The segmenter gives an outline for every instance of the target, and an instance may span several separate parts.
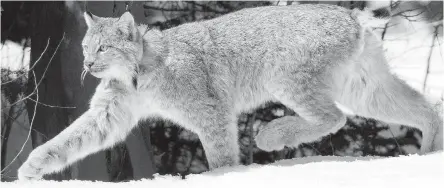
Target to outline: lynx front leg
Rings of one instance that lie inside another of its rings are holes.
[[[31,179],[41,179],[43,175],[60,171],[74,162],[100,150],[107,148],[124,139],[132,127],[118,124],[119,120],[105,112],[96,112],[88,111],[75,121],[67,128],[58,135],[46,143],[33,150],[26,161],[18,170],[18,180]]]
[[[214,169],[219,167],[228,166],[233,166],[239,164],[239,156],[238,133],[236,121],[235,122],[234,118],[229,120],[218,117],[213,117],[211,121],[207,121],[201,122],[202,126],[200,130],[196,131],[203,146],[208,163],[210,169]]]

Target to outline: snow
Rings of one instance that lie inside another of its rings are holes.
[[[442,49],[442,34],[438,34],[438,39],[434,41],[432,48],[431,47],[434,35],[434,29],[431,24],[424,22],[409,22],[404,19],[392,19],[393,24],[400,24],[395,27],[388,30],[384,41],[385,53],[389,63],[392,72],[407,82],[407,84],[433,98],[431,101],[444,97],[444,69]],[[430,55],[430,67],[427,80],[426,79],[428,59]],[[426,88],[422,88],[425,81],[426,83]],[[431,49],[433,54],[429,54]]]
[[[127,187],[135,187],[188,188],[205,188],[210,187],[214,188],[243,187],[300,187],[357,188],[376,187],[380,188],[413,187],[411,188],[425,187],[430,188],[442,185],[444,174],[444,152],[441,152],[422,156],[418,155],[385,158],[379,157],[352,157],[320,156],[283,160],[272,164],[264,165],[255,164],[247,166],[240,166],[217,169],[213,171],[200,174],[190,175],[183,179],[178,176],[157,176],[151,180],[148,179],[118,183],[81,181],[65,181],[61,182],[40,180],[42,181],[27,181],[1,182],[1,188],[25,188],[29,187],[36,188],[75,188],[104,187],[108,188]]]
[[[29,65],[28,66],[30,59],[30,47],[23,48],[23,44],[20,44],[7,40],[4,44],[0,44],[0,61],[1,59],[0,67],[2,68],[6,68],[12,70],[18,70],[22,68],[23,67],[28,67]]]

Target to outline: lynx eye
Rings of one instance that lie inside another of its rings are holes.
[[[103,45],[101,45],[98,51],[101,52],[106,52],[104,51],[108,50],[109,46]]]

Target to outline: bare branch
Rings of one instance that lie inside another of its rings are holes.
[[[331,136],[332,137],[330,133],[329,138],[329,143],[332,150],[332,156],[336,155],[335,154],[335,150],[332,142]]]
[[[33,66],[29,68],[28,72],[32,70],[33,70],[33,69],[37,64],[39,62],[43,55],[46,51],[49,45],[50,39],[49,37],[47,43],[47,44],[44,50],[36,61],[33,65]],[[4,85],[12,82],[25,75],[26,75],[26,73],[22,73],[24,74],[21,74],[16,78],[2,83],[1,85]]]
[[[434,47],[433,49],[433,47],[435,43],[436,38],[437,40],[438,27],[435,27],[434,35],[432,39],[432,43],[430,49],[427,61],[426,71],[424,80],[423,85],[423,92],[425,93],[427,83],[429,74],[430,72],[430,67],[431,59]]]
[[[387,126],[390,133],[391,133],[392,137],[394,140],[397,146],[398,150],[401,155],[404,155],[404,153],[401,148],[401,147],[398,142],[391,129],[390,126],[386,125]]]
[[[248,164],[252,164],[253,162],[253,158],[254,150],[253,152],[254,141],[253,134],[254,136],[254,131],[253,127],[256,119],[256,113],[253,113],[250,118],[247,119],[250,121],[247,121],[246,125],[248,128],[249,145],[248,148],[248,158],[247,162]]]
[[[162,11],[173,12],[180,12],[191,11],[191,9],[187,7],[184,7],[182,8],[178,6],[166,8],[164,6],[160,7],[152,6],[144,4],[142,8],[149,9]],[[193,2],[187,2],[201,7],[203,9],[195,9],[195,11],[202,12],[212,12],[222,14],[228,13],[225,11],[221,11],[214,9],[211,8],[207,6]]]
[[[77,108],[75,107],[69,107],[61,106],[51,105],[40,102],[37,101],[31,98],[27,98],[30,100],[44,106],[54,108]]]
[[[192,4],[198,6],[202,8],[202,12],[212,12],[221,14],[225,14],[228,12],[226,11],[221,11],[214,9],[209,6],[202,4],[200,4],[194,1],[186,1],[186,3]],[[199,9],[195,9],[198,10],[199,12]]]
[[[4,169],[1,170],[1,174],[2,173],[16,160],[23,150],[31,135],[33,125],[37,109],[37,102],[34,107],[34,110],[33,115],[31,120],[27,137],[20,150],[16,155],[11,161],[8,165],[6,165]],[[36,91],[36,99],[38,102],[39,97],[38,92],[38,88]],[[33,71],[32,70],[34,77],[35,78],[35,72]],[[37,85],[36,80],[37,79],[34,79],[36,85]]]
[[[51,63],[61,44],[65,37],[65,33],[63,33],[62,39],[60,41],[57,46],[57,47],[51,57],[49,62],[48,63],[42,76],[32,92],[27,96],[9,105],[10,106],[17,104],[17,103],[27,99],[35,93],[38,88],[38,87],[42,82]],[[8,108],[6,107],[4,108],[2,108],[2,110],[6,108]],[[36,77],[33,78],[36,79]]]

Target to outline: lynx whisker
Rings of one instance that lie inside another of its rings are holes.
[[[81,84],[83,87],[84,83],[83,85],[84,81],[84,80],[88,71],[85,69],[83,69],[81,75]]]

